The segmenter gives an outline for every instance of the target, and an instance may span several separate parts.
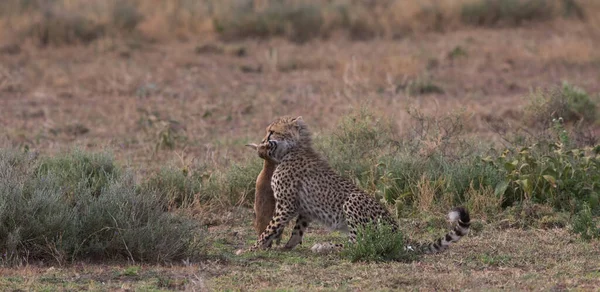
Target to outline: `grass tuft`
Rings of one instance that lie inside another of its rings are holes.
[[[399,231],[394,232],[393,227],[387,224],[377,224],[371,223],[358,230],[356,243],[348,245],[343,251],[343,255],[352,262],[368,262],[373,261],[373,262],[396,261],[409,262],[416,259],[416,252],[405,250],[405,239],[403,233]]]
[[[593,217],[592,210],[589,205],[585,205],[579,212],[575,217],[573,221],[573,232],[579,235],[582,240],[588,241],[594,239],[600,238],[600,228],[598,225],[597,218]]]

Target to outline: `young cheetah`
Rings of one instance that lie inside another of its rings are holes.
[[[311,134],[302,118],[282,117],[273,122],[267,129],[267,137],[256,147],[259,156],[264,159],[270,159],[277,164],[271,183],[276,201],[275,214],[266,229],[259,237],[257,242],[250,250],[270,247],[272,240],[280,238],[284,227],[292,218],[297,217],[291,237],[284,248],[290,249],[302,242],[303,234],[311,221],[318,221],[330,228],[349,232],[349,242],[355,242],[358,228],[370,222],[381,222],[389,224],[397,231],[398,226],[389,211],[371,196],[362,191],[351,182],[334,172],[323,158],[313,149]],[[424,253],[436,253],[442,251],[468,233],[471,220],[466,209],[459,207],[448,213],[451,220],[458,223],[448,234],[434,242],[422,247]],[[342,245],[329,245],[334,248]]]

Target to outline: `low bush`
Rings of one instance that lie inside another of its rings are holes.
[[[172,213],[163,211],[167,206],[162,194],[155,190],[140,192],[133,176],[115,166],[111,158],[105,154],[89,154],[78,152],[38,160],[29,154],[6,150],[0,150],[0,249],[3,264],[18,264],[32,260],[54,261],[61,265],[67,262],[82,259],[118,259],[123,258],[133,261],[166,262],[199,255],[202,235],[195,221],[176,212]]]

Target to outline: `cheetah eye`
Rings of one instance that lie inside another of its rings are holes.
[[[271,139],[271,135],[275,132],[273,131],[269,131],[269,134],[266,140],[268,141]]]

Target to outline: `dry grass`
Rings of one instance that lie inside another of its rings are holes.
[[[465,195],[465,199],[467,208],[474,218],[480,218],[483,220],[489,221],[490,217],[496,216],[501,213],[502,210],[503,194],[497,195],[495,194],[493,189],[489,186],[479,186],[479,189],[475,189],[472,181],[470,187],[468,191]]]
[[[439,187],[436,182],[432,182],[432,181],[426,178],[428,177],[424,174],[418,182],[416,187],[418,191],[416,195],[417,199],[416,205],[419,211],[424,212],[428,212],[432,211],[432,209],[434,202],[436,193]]]

